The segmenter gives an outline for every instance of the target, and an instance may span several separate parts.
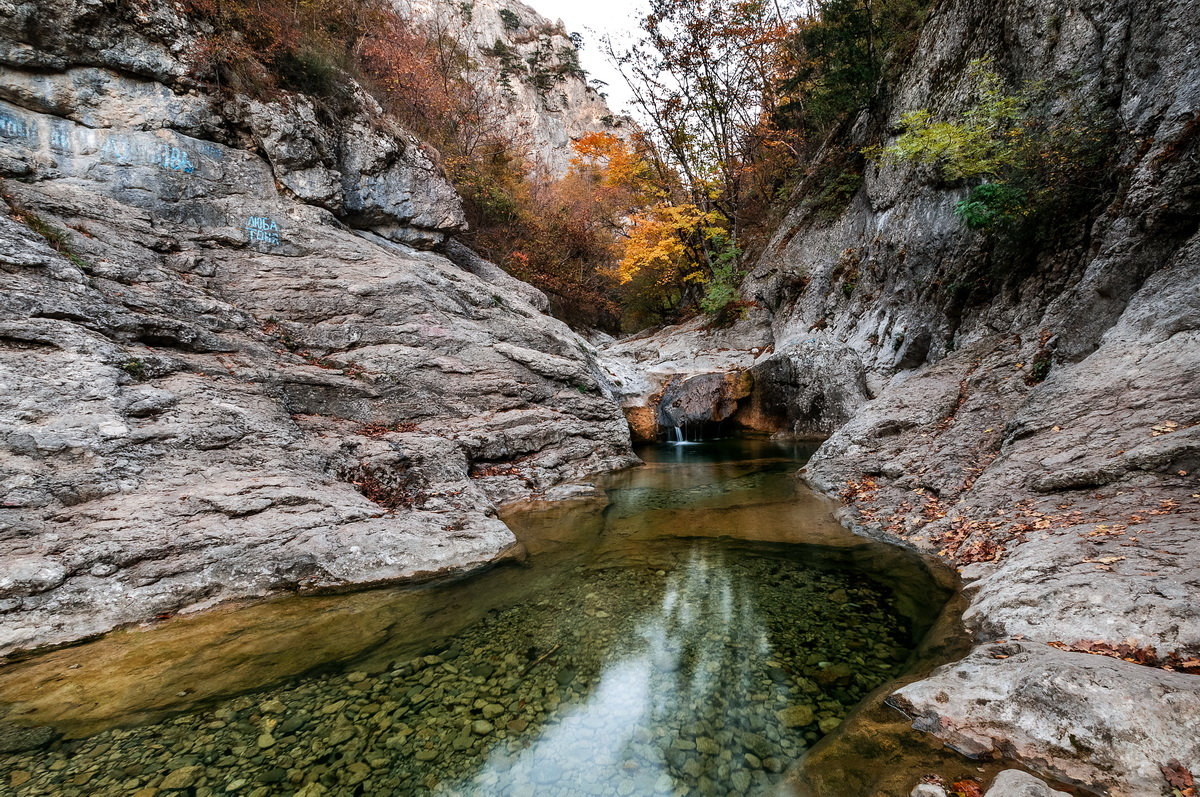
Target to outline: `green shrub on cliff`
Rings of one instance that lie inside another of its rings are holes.
[[[972,188],[968,198],[956,204],[955,213],[967,227],[977,230],[984,230],[1011,227],[1020,223],[1027,213],[1028,207],[1028,196],[1021,188],[1005,183],[984,183]]]
[[[1009,93],[1004,90],[1002,78],[992,70],[990,61],[978,60],[971,63],[967,78],[973,85],[974,103],[952,120],[940,120],[928,109],[919,109],[902,114],[900,124],[904,131],[893,144],[873,153],[901,161],[918,162],[937,166],[947,179],[994,178],[1020,167],[1027,153],[1027,136],[1032,126],[1029,95],[1025,93]]]
[[[949,118],[941,118],[924,108],[901,115],[902,133],[891,145],[866,149],[866,155],[877,160],[924,164],[935,168],[943,180],[970,185],[968,197],[957,204],[955,214],[971,229],[1036,237],[1049,227],[1077,217],[1111,186],[1112,171],[1104,168],[1108,159],[1113,129],[1079,107],[1054,119],[1038,110],[1048,104],[1044,85],[1031,84],[1010,92],[989,60],[972,61],[968,73],[973,100],[963,111]]]

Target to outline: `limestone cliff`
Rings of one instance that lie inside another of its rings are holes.
[[[846,520],[862,531],[940,553],[961,568],[971,602],[965,618],[979,647],[967,657],[893,697],[919,727],[972,757],[1002,755],[1095,793],[1132,796],[1164,793],[1160,766],[1175,758],[1200,771],[1200,679],[1181,672],[1068,650],[1129,644],[1147,664],[1171,665],[1200,654],[1200,541],[1193,532],[1200,517],[1200,234],[1200,6],[1195,2],[947,1],[934,4],[921,38],[895,85],[832,144],[850,150],[884,139],[907,109],[962,107],[971,59],[989,57],[1016,82],[1039,81],[1114,121],[1113,167],[1122,177],[1095,211],[1072,220],[1060,237],[1034,250],[1004,251],[963,226],[951,210],[965,192],[912,165],[869,166],[848,207],[832,212],[801,197],[745,285],[759,309],[738,329],[710,333],[694,326],[611,347],[612,371],[630,388],[624,403],[635,406],[661,394],[662,380],[718,370],[749,369],[755,386],[740,408],[744,426],[829,437],[806,471],[809,482],[850,502]],[[982,268],[1002,275],[990,296],[964,295],[955,285]],[[716,382],[692,379],[689,384],[710,397]]]
[[[187,62],[195,34],[170,3],[48,1],[0,4],[0,167],[5,202],[0,220],[0,652],[78,639],[128,622],[270,592],[416,578],[475,567],[511,553],[513,535],[493,514],[497,502],[631,461],[627,427],[608,397],[590,345],[545,313],[545,297],[445,238],[464,225],[459,199],[424,146],[384,116],[365,92],[355,89],[343,117],[333,124],[302,94],[267,103],[192,81]]]
[[[465,3],[446,0],[395,0],[396,8],[443,31],[460,43],[478,82],[494,92],[497,107],[505,109],[497,123],[504,125],[517,141],[523,143],[536,162],[552,176],[559,177],[568,172],[573,154],[570,142],[589,132],[614,132],[620,135],[632,125],[628,119],[614,114],[598,91],[590,84],[579,63],[578,44],[560,22],[552,22],[517,0],[471,0]]]

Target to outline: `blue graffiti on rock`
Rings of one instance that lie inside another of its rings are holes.
[[[50,132],[50,146],[52,150],[65,153],[71,151],[71,129],[63,125],[56,125],[51,127]]]
[[[259,243],[276,246],[282,242],[279,225],[273,219],[263,216],[252,216],[247,219],[245,227],[249,243]]]
[[[159,151],[158,165],[164,168],[187,173],[194,173],[196,168],[186,151],[172,145],[162,144]]]
[[[0,137],[12,139],[29,139],[31,131],[24,121],[16,116],[6,112],[0,111]]]

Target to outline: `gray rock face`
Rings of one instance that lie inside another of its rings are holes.
[[[494,515],[495,503],[548,488],[561,480],[632,463],[628,432],[588,343],[543,313],[545,297],[458,248],[453,261],[397,242],[432,245],[462,223],[458,200],[415,140],[396,129],[371,123],[369,102],[342,126],[325,125],[301,97],[278,107],[227,97],[218,114],[214,98],[180,83],[176,51],[148,34],[184,31],[166,9],[139,31],[117,14],[101,17],[64,3],[58,40],[33,37],[25,7],[0,9],[9,65],[0,71],[0,159],[7,204],[0,220],[0,450],[0,653],[73,640],[154,616],[275,592],[423,578],[477,567],[510,554],[515,538]]]
[[[284,196],[327,209],[352,226],[367,228],[400,242],[430,247],[466,225],[461,202],[422,144],[390,120],[364,91],[351,85],[345,117],[331,124],[310,98],[295,93],[268,104],[230,93],[217,93],[189,78],[187,57],[196,44],[196,33],[170,4],[156,4],[141,11],[51,0],[37,4],[41,17],[29,16],[31,5],[0,8],[0,38],[7,46],[0,54],[0,126],[3,130],[3,174],[24,179],[63,179],[100,184],[122,201],[160,213],[170,205],[180,219],[202,212],[209,227],[223,221],[237,229],[247,224],[245,219],[219,219],[219,202],[200,207],[191,200],[220,193],[264,199],[282,189]],[[140,188],[149,174],[172,186],[168,193],[143,194]],[[58,21],[51,37],[39,21],[50,16]]]
[[[631,119],[615,115],[579,66],[577,46],[560,22],[550,21],[519,0],[473,0],[469,4],[450,0],[392,0],[398,11],[447,33],[458,42],[474,67],[474,79],[491,94],[490,99],[504,112],[494,121],[513,137],[548,174],[559,178],[568,172],[575,154],[570,143],[588,132],[610,132],[623,137],[634,128]]]
[[[806,470],[806,478],[821,490],[847,498],[855,530],[942,554],[961,568],[970,602],[965,618],[980,647],[967,659],[901,691],[896,700],[921,728],[971,756],[1005,755],[1034,771],[1108,795],[1162,794],[1161,765],[1172,759],[1200,772],[1200,734],[1195,675],[1049,646],[1126,645],[1148,662],[1170,665],[1200,654],[1198,512],[1200,336],[1200,143],[1194,122],[1200,112],[1200,9],[1195,2],[1105,3],[956,0],[938,4],[885,110],[858,120],[847,146],[861,146],[912,108],[954,109],[967,95],[966,63],[987,55],[1016,78],[1062,87],[1071,100],[1113,110],[1118,131],[1116,158],[1127,182],[1088,223],[1025,263],[1002,260],[953,216],[965,189],[936,184],[924,170],[895,164],[868,168],[861,190],[834,220],[809,206],[795,209],[746,283],[748,297],[767,309],[768,355],[752,363],[757,411],[794,433],[833,432]],[[965,300],[948,286],[984,267],[1004,273],[992,295]],[[683,375],[747,367],[739,353],[710,347],[712,361]],[[993,653],[989,642],[1016,639],[1020,653]]]
[[[739,400],[750,395],[752,381],[743,373],[720,373],[699,375],[668,386],[658,406],[660,425],[667,427],[679,427],[694,424],[719,423],[731,417],[738,410]]]
[[[941,669],[930,678],[902,689],[891,700],[915,715],[915,727],[936,733],[966,755],[982,755],[1000,746],[1017,759],[1031,762],[1050,752],[1050,760],[1038,767],[1059,780],[1080,784],[1099,793],[1119,795],[1159,794],[1164,784],[1160,766],[1170,760],[1195,761],[1200,749],[1196,742],[1200,726],[1200,685],[1193,679],[1098,656],[1065,652],[1032,643],[980,646],[962,661]],[[997,794],[1062,794],[1045,790],[1028,792],[1011,783]],[[1058,708],[1047,713],[1048,704]]]

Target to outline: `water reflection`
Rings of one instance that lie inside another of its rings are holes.
[[[846,584],[831,574],[804,573],[790,567],[782,576],[769,560],[750,558],[721,546],[697,545],[681,553],[679,564],[649,596],[655,601],[633,614],[627,631],[604,653],[592,685],[579,700],[564,707],[534,735],[492,750],[474,773],[438,784],[440,793],[491,794],[645,794],[662,793],[739,794],[772,788],[779,773],[845,713],[866,688],[885,678],[904,649],[896,644],[901,633],[896,625],[862,611],[861,622],[872,627],[871,638],[884,651],[867,666],[829,638],[838,612],[812,604],[833,583]],[[784,629],[789,614],[802,631],[792,635]],[[855,597],[880,601],[881,595],[858,590]],[[803,673],[805,666],[825,687]],[[858,615],[861,603],[848,612]]]
[[[911,608],[929,597],[929,586],[900,552],[849,537],[828,518],[828,505],[795,487],[796,453],[757,443],[733,449],[706,443],[688,447],[688,459],[675,465],[666,446],[646,451],[647,467],[616,475],[606,483],[608,498],[526,510],[509,519],[532,553],[529,566],[502,568],[461,584],[287,601],[149,634],[121,636],[23,664],[25,677],[0,681],[0,694],[20,694],[29,717],[87,716],[87,738],[57,743],[47,750],[0,758],[0,778],[19,794],[120,794],[182,781],[195,793],[317,794],[744,794],[771,789],[791,763],[832,728],[869,691],[901,670],[923,621]],[[304,662],[339,658],[348,665],[234,698],[227,691],[287,665],[290,656]],[[163,720],[149,710],[190,695],[210,695],[209,702]],[[110,729],[120,714],[156,722],[125,730]],[[856,562],[876,571],[875,581]]]
[[[648,611],[638,622],[632,647],[606,664],[592,693],[584,703],[570,710],[514,758],[506,754],[492,754],[479,772],[466,783],[448,784],[446,790],[482,794],[503,794],[524,784],[555,785],[572,793],[647,793],[674,788],[670,765],[654,731],[669,724],[673,716],[685,710],[693,721],[723,720],[704,710],[719,705],[715,694],[722,689],[744,692],[749,688],[747,668],[739,666],[734,653],[746,647],[758,658],[770,651],[767,634],[755,617],[752,597],[735,585],[723,563],[724,556],[707,549],[692,549],[681,568],[669,576],[658,606]],[[685,649],[694,666],[684,668]],[[693,706],[706,716],[697,718]]]

